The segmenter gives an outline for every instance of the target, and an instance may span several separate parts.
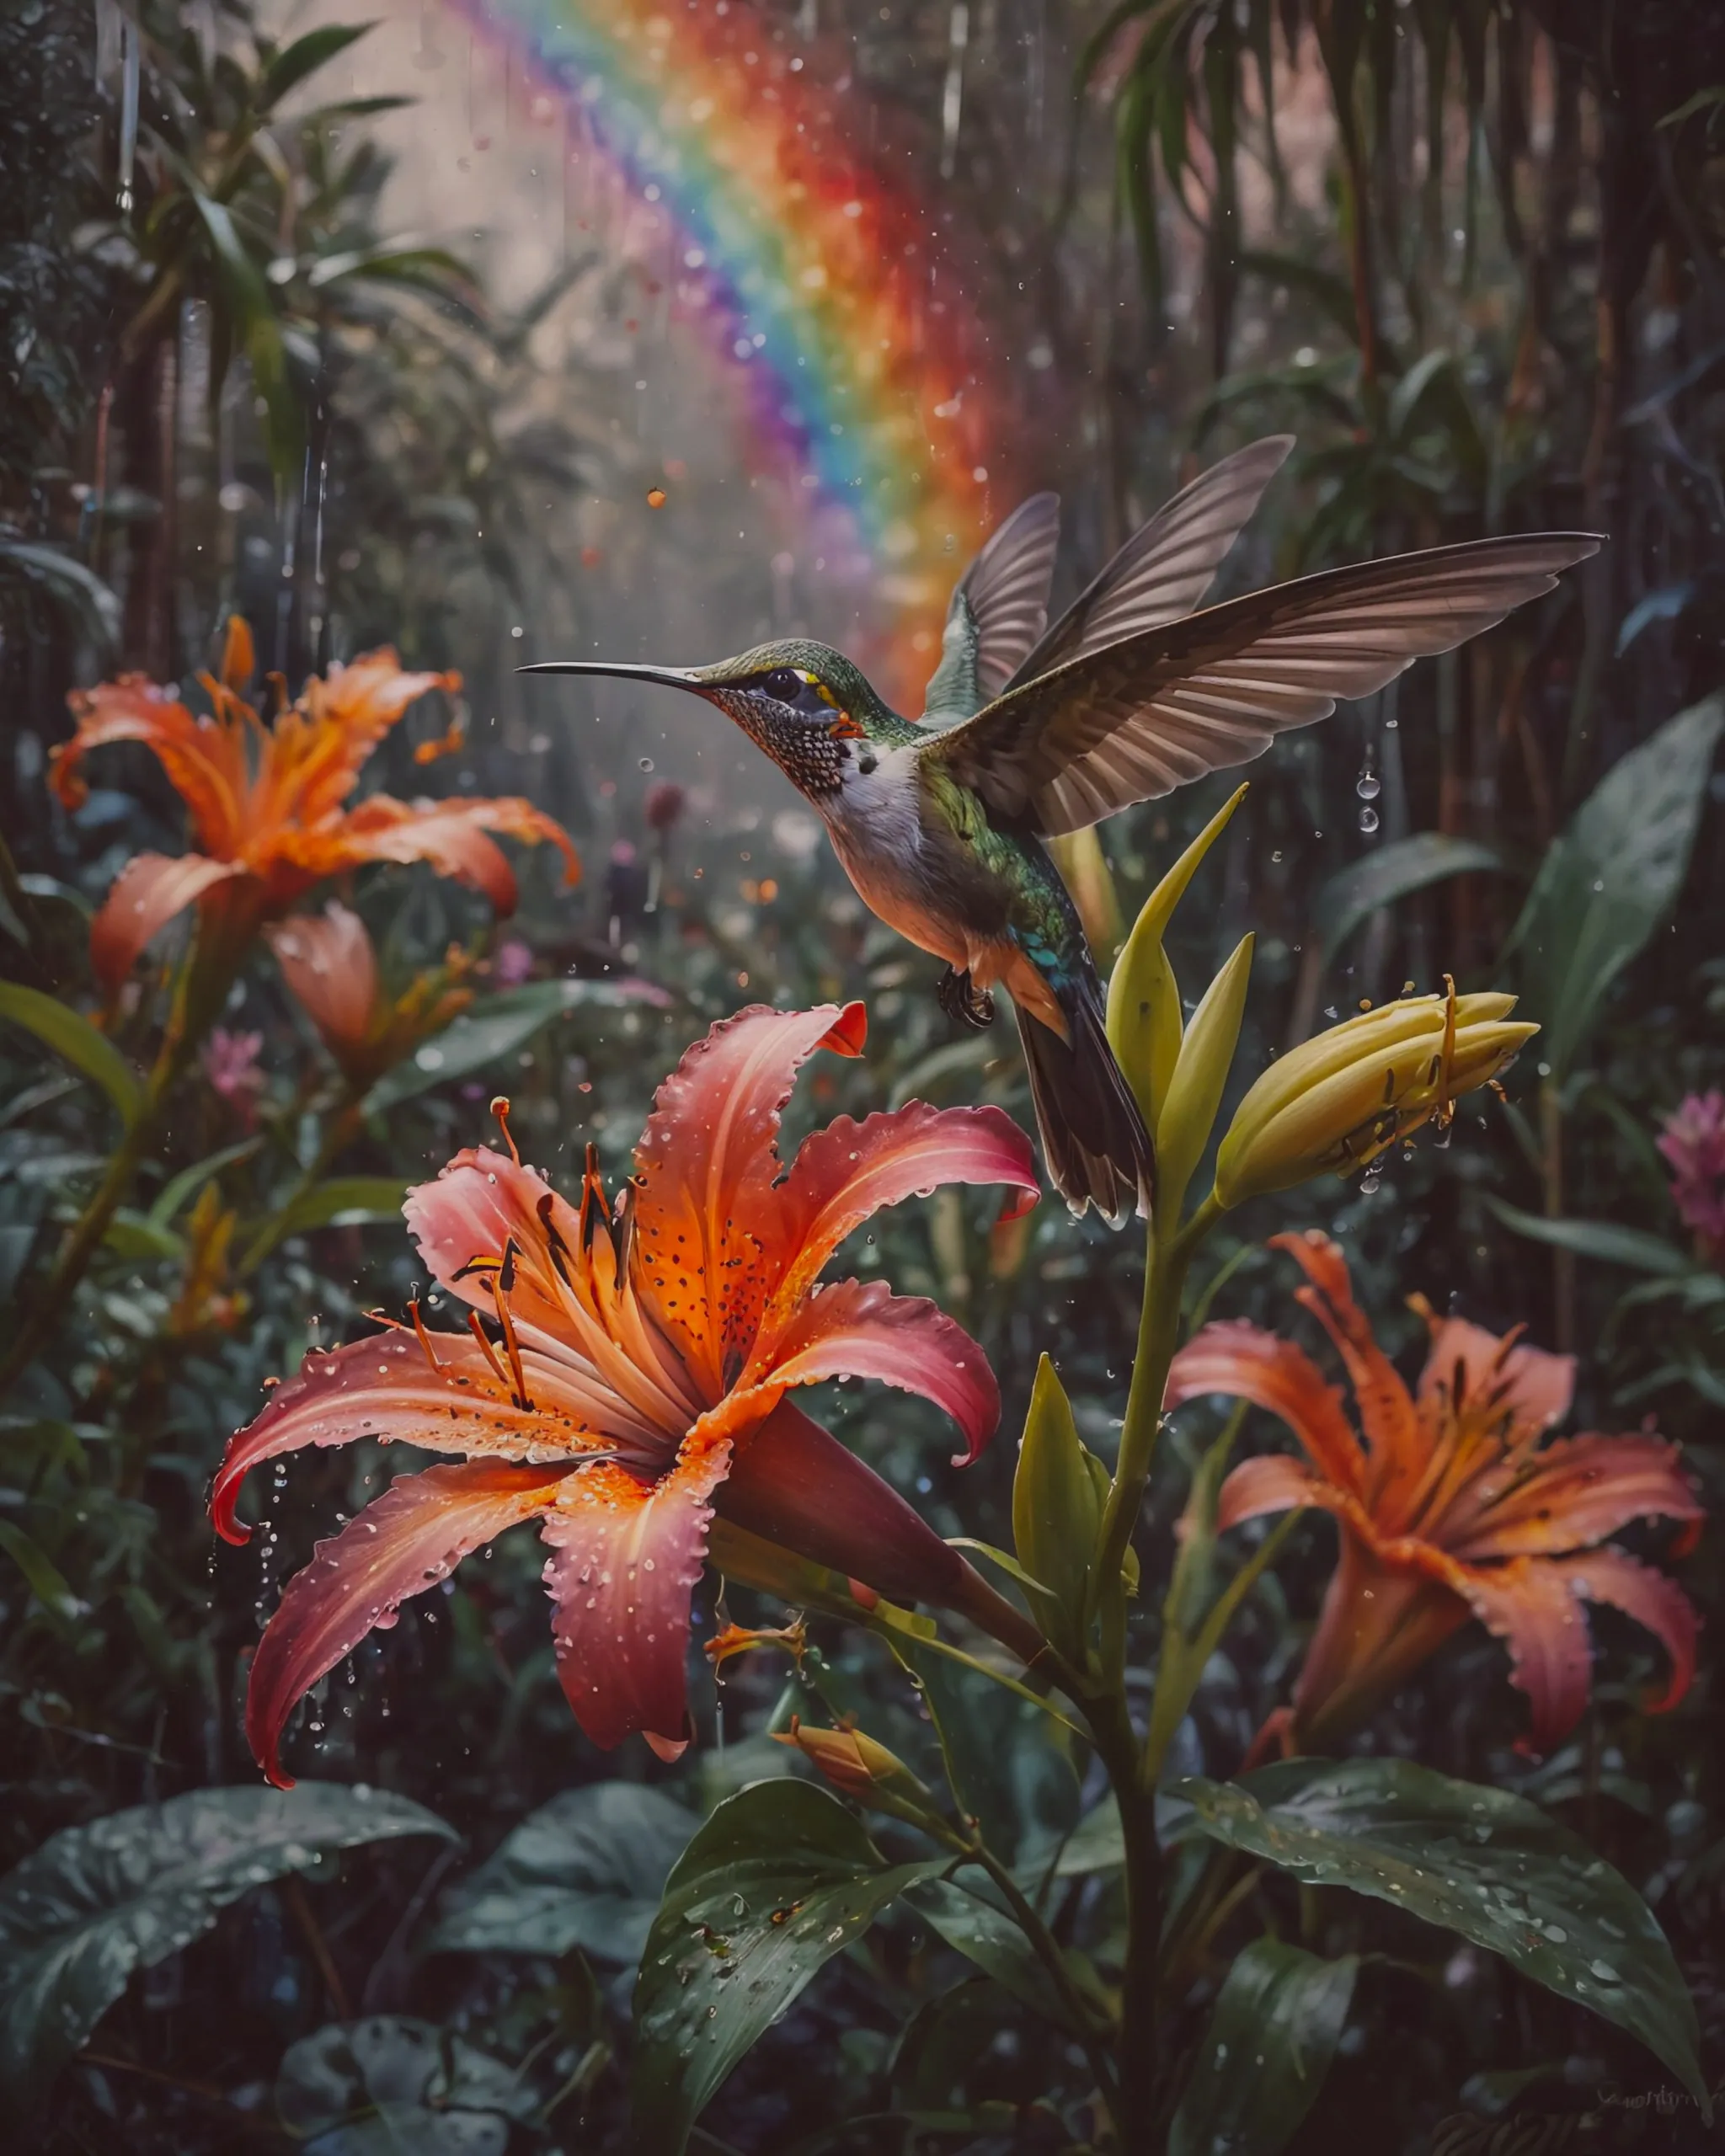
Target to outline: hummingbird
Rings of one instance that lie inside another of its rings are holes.
[[[991,1022],[996,985],[1012,1000],[1048,1173],[1075,1214],[1092,1205],[1113,1227],[1153,1209],[1154,1142],[1106,1037],[1103,993],[1078,914],[1045,842],[1263,753],[1279,733],[1327,718],[1338,702],[1372,694],[1421,657],[1451,649],[1555,584],[1558,574],[1597,552],[1597,536],[1560,531],[1463,542],[1317,573],[1205,607],[1201,604],[1220,565],[1294,444],[1280,435],[1250,444],[1195,478],[1137,531],[1051,627],[1046,625],[1059,532],[1058,497],[1037,494],[998,527],[957,583],[921,719],[899,715],[843,653],[807,638],[787,638],[693,668],[590,661],[546,661],[522,673],[615,676],[697,695],[724,712],[774,761],[818,814],[858,895],[880,919],[947,965],[937,993],[950,1017],[978,1027]]]

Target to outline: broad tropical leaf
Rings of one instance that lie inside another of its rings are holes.
[[[1252,1940],[1236,1958],[1213,2008],[1198,2059],[1172,2124],[1167,2156],[1274,2156],[1288,2144],[1316,2099],[1340,2041],[1359,1966],[1354,1956],[1328,1961],[1276,1939]]]
[[[1312,1884],[1344,1886],[1388,1903],[1498,1953],[1524,1974],[1638,2036],[1704,2105],[1695,2009],[1664,1933],[1634,1887],[1583,1841],[1529,1801],[1498,1789],[1459,1781],[1404,1759],[1316,1760],[1297,1758],[1223,1785],[1195,1777],[1178,1785],[1202,1832]]]
[[[430,1950],[522,1953],[558,1957],[575,1946],[602,1961],[629,1965],[638,1961],[670,1870],[699,1822],[693,1813],[658,1789],[632,1783],[608,1782],[564,1791],[521,1823],[483,1865],[448,1896],[428,1944]]]
[[[569,1011],[584,1006],[611,1007],[664,999],[661,992],[644,983],[571,979],[535,983],[483,1000],[462,1014],[377,1082],[366,1099],[366,1112],[376,1114],[434,1087],[482,1070],[512,1056],[546,1025]]]
[[[1707,790],[1707,778],[1725,718],[1725,694],[1715,694],[1674,717],[1614,766],[1547,852],[1506,948],[1519,954],[1525,986],[1522,1014],[1544,1027],[1540,1054],[1561,1082],[1599,1019],[1608,990],[1648,941],[1674,904],[1684,882]]]
[[[29,1032],[72,1066],[103,1089],[128,1128],[136,1121],[142,1106],[142,1093],[136,1075],[111,1041],[72,1007],[54,996],[13,982],[0,982],[0,1017]]]
[[[303,1784],[288,1793],[254,1787],[205,1790],[128,1810],[56,1834],[0,1881],[0,2105],[22,2112],[79,2047],[137,1968],[154,1966],[210,1929],[220,1912],[257,1885],[313,1866],[327,1851],[425,1833],[454,1838],[454,1831],[429,1811],[403,1798],[358,1786]]]
[[[291,2047],[283,2057],[275,2090],[277,2114],[296,2141],[309,2136],[308,2156],[504,2156],[512,2118],[528,2121],[539,2107],[539,2094],[530,2081],[502,2061],[428,2022],[402,2016],[377,2015],[348,2026],[328,2025]]]
[[[1385,845],[1331,877],[1318,893],[1313,920],[1327,962],[1373,914],[1418,891],[1458,874],[1471,872],[1503,873],[1507,866],[1501,854],[1483,844],[1438,832],[1425,832]]]
[[[808,1783],[784,1780],[755,1785],[721,1804],[696,1834],[671,1874],[646,1945],[634,1997],[636,2033],[631,2100],[636,2156],[681,2156],[695,2119],[740,2059],[828,1960],[859,1936],[896,1895],[948,1868],[949,1855],[889,1867],[856,1817],[836,1799]]]

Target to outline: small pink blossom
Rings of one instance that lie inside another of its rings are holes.
[[[523,939],[512,936],[501,942],[493,958],[494,978],[505,986],[518,985],[529,979],[536,962],[533,950]]]
[[[211,1030],[200,1054],[203,1070],[211,1087],[249,1128],[255,1119],[256,1105],[268,1082],[258,1060],[264,1039],[261,1032],[232,1033],[218,1027]]]
[[[1703,1095],[1690,1093],[1665,1120],[1657,1145],[1674,1171],[1671,1191],[1680,1217],[1714,1252],[1725,1247],[1725,1094],[1716,1089]]]

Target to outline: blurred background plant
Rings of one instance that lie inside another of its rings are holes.
[[[666,266],[574,195],[559,247],[519,253],[515,208],[543,154],[532,90],[491,83],[461,16],[381,9],[369,37],[323,11],[36,0],[0,21],[0,1289],[16,1307],[95,1184],[126,1125],[163,968],[145,968],[107,1031],[43,1017],[93,1011],[87,929],[128,860],[184,845],[176,797],[136,749],[115,747],[80,808],[45,787],[73,687],[139,667],[163,683],[214,663],[232,611],[257,624],[261,664],[294,690],[331,664],[392,642],[415,668],[459,668],[459,698],[412,717],[377,751],[379,782],[403,797],[523,793],[575,833],[589,869],[568,897],[545,848],[503,941],[484,904],[423,867],[372,867],[333,894],[381,983],[359,1035],[294,971],[330,893],[253,948],[49,1352],[0,1403],[4,1862],[112,1817],[115,1839],[65,1849],[62,1889],[142,1934],[129,1898],[174,1838],[251,1836],[248,1865],[188,1886],[178,1945],[83,2001],[85,2060],[53,2079],[41,2144],[55,2149],[280,2143],[277,2120],[324,2156],[397,2113],[430,2148],[611,2146],[621,2130],[628,1979],[666,1871],[697,1815],[728,1790],[795,1765],[778,1728],[866,1712],[868,1730],[934,1785],[928,1693],[912,1689],[879,1641],[811,1616],[815,1646],[791,1684],[768,1651],[727,1659],[700,1747],[668,1778],[644,1753],[602,1759],[569,1721],[546,1641],[536,1557],[505,1539],[321,1688],[288,1756],[320,1782],[371,1785],[406,1806],[368,1851],[364,1806],[303,1827],[252,1817],[238,1703],[259,1625],[315,1524],[358,1508],[381,1462],[308,1458],[246,1552],[213,1553],[201,1500],[221,1446],[305,1352],[400,1308],[414,1287],[399,1192],[484,1133],[486,1102],[505,1090],[527,1156],[572,1178],[589,1138],[612,1170],[640,1127],[654,1076],[713,1018],[749,1002],[867,996],[873,1023],[862,1065],[823,1071],[808,1112],[822,1121],[919,1096],[1027,1114],[1017,1059],[992,1038],[956,1038],[932,993],[932,969],[859,908],[795,798],[654,705],[524,701],[512,666],[674,622],[707,658],[809,612],[802,561],[772,552],[777,472],[720,470],[729,407],[654,339]],[[1416,1355],[1424,1327],[1402,1295],[1577,1352],[1579,1426],[1620,1430],[1650,1416],[1717,1508],[1725,1294],[1708,1192],[1725,1082],[1725,856],[1718,844],[1721,527],[1725,527],[1725,35],[1706,0],[1327,6],[788,4],[747,11],[764,51],[847,87],[857,134],[898,144],[933,216],[960,236],[1033,418],[998,458],[1065,501],[1081,579],[1176,482],[1270,426],[1300,449],[1226,574],[1233,584],[1500,529],[1586,526],[1611,540],[1574,590],[1282,744],[1167,934],[1175,975],[1208,980],[1248,927],[1258,933],[1236,1085],[1328,1020],[1453,968],[1462,986],[1519,986],[1541,1036],[1503,1105],[1465,1102],[1447,1150],[1392,1150],[1371,1190],[1322,1186],[1329,1229],[1387,1351]],[[1375,1966],[1290,2146],[1412,2145],[1466,2100],[1554,2111],[1645,2056],[1574,2008],[1427,1928],[1242,1865],[1194,1908],[1178,2022],[1190,2038],[1215,2004],[1243,1924]],[[1456,1635],[1354,1740],[1535,1798],[1653,1899],[1719,2042],[1725,1728],[1704,1676],[1675,1714],[1640,1712],[1657,1654],[1627,1623],[1599,1620],[1601,1663],[1574,1739],[1536,1768],[1501,1652],[1477,1627]],[[706,2123],[725,2146],[790,2148],[836,2115],[961,2119],[949,2146],[1081,2143],[1066,2094],[1084,2079],[1058,2023],[943,1941],[937,1895],[846,1952],[736,2073]],[[1005,1435],[968,1476],[946,1465],[936,1417],[843,1387],[831,1423],[949,1533],[1010,1543],[1011,1440],[1055,1347],[1076,1429],[1112,1456],[1141,1277],[1132,1240],[945,1193],[853,1253],[905,1291],[932,1293],[982,1340],[1007,1399]],[[1209,1657],[1168,1754],[1178,1772],[1229,1773],[1287,1694],[1335,1557],[1329,1524],[1306,1514]],[[1035,1709],[965,1684],[942,1702],[999,1845],[1028,1865],[1097,1795]],[[1144,894],[1215,810],[1219,780],[1128,814],[1067,862],[1104,960]],[[1188,1316],[1286,1320],[1267,1239],[1314,1206],[1297,1193],[1229,1217],[1188,1290]],[[1041,1905],[1101,1998],[1118,1982],[1121,1902],[1104,1832],[1065,1845]],[[1166,1577],[1211,1411],[1172,1426],[1137,1547],[1147,1577]],[[1725,1601],[1705,1541],[1684,1582],[1716,1638]],[[1162,1598],[1132,1606],[1132,1665],[1146,1670]],[[738,1617],[777,1629],[783,1611],[735,1597]]]

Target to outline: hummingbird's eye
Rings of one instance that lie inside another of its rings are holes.
[[[794,669],[777,668],[766,674],[762,685],[766,693],[785,704],[794,705],[798,701],[804,686],[802,677]]]

